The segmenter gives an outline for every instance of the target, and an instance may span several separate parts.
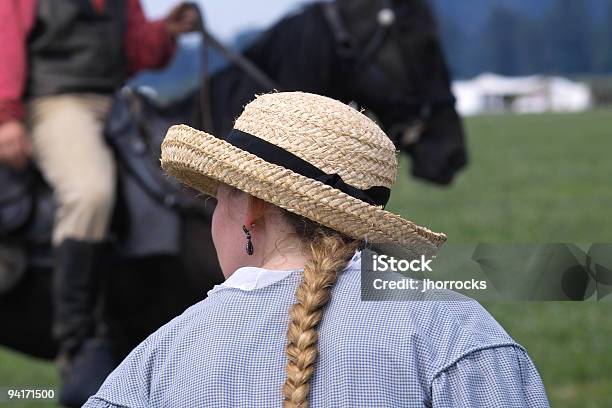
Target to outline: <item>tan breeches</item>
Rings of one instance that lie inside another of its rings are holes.
[[[33,98],[28,104],[28,120],[33,144],[34,158],[38,167],[47,181],[52,187],[59,206],[56,215],[53,233],[53,244],[58,245],[66,238],[91,241],[102,241],[107,235],[115,199],[116,169],[112,152],[105,142],[103,135],[104,124],[111,105],[111,97],[106,95],[86,94],[66,94]]]

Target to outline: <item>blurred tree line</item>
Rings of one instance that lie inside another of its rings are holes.
[[[598,8],[588,7],[591,3],[581,0],[550,0],[548,7],[540,12],[530,12],[528,2],[517,8],[518,2],[489,2],[490,9],[477,24],[470,20],[470,14],[466,13],[459,16],[440,7],[440,0],[437,9],[440,32],[450,67],[455,77],[471,77],[485,71],[490,71],[506,75],[528,75],[537,73],[570,75],[599,74],[612,74],[612,0],[600,2]]]

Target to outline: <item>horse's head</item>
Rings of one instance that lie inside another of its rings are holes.
[[[277,89],[306,91],[327,95],[346,102],[353,101],[376,115],[378,121],[400,149],[412,155],[412,171],[415,176],[441,184],[450,184],[455,173],[466,164],[466,155],[462,126],[454,107],[454,98],[451,92],[449,75],[440,46],[433,17],[425,0],[337,0],[333,2],[319,2],[306,7],[300,12],[289,15],[266,31],[244,51],[244,55],[277,84]],[[255,94],[270,91],[270,86],[259,81],[243,67],[232,64],[211,77],[210,91],[215,101],[211,106],[213,121],[219,134],[226,134],[243,107]]]
[[[331,5],[326,9],[326,16],[334,34],[337,52],[343,65],[345,96],[374,113],[379,122],[398,148],[409,153],[414,161],[412,171],[414,175],[439,184],[451,183],[454,174],[467,163],[462,124],[454,108],[454,98],[451,92],[449,75],[438,37],[435,22],[428,6],[424,0],[336,0],[336,8]]]

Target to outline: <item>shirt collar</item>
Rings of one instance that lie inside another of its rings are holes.
[[[239,268],[222,283],[213,287],[208,293],[208,295],[217,291],[229,288],[233,288],[245,291],[251,291],[272,285],[284,279],[293,273],[303,269],[285,270],[273,270],[249,266]],[[357,251],[352,258],[346,268],[360,267],[361,255],[361,251]]]

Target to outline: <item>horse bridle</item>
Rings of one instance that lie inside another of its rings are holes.
[[[378,25],[374,34],[360,52],[357,43],[351,34],[347,29],[338,9],[336,2],[327,2],[322,4],[324,14],[333,32],[337,46],[337,51],[340,56],[353,59],[360,65],[374,57],[378,52],[383,44],[385,39],[390,31],[390,27],[395,23],[395,12],[391,0],[383,0],[383,6],[379,11],[377,15]]]
[[[386,39],[392,34],[392,28],[405,10],[395,7],[392,0],[383,0],[383,4],[377,15],[377,28],[364,47],[359,47],[354,37],[347,29],[335,1],[322,3],[324,15],[330,27],[334,37],[338,56],[350,65],[355,72],[365,68],[369,70],[371,78],[378,82],[379,87],[389,98],[392,103],[400,103],[404,106],[411,107],[418,115],[419,119],[424,122],[429,118],[434,108],[454,105],[455,99],[452,94],[434,97],[411,97],[398,91],[392,82],[378,66],[377,57]],[[202,126],[204,130],[212,132],[214,130],[210,105],[210,76],[208,70],[208,52],[211,46],[216,49],[233,64],[237,66],[264,89],[269,90],[282,90],[281,86],[272,79],[249,59],[225,46],[213,35],[208,31],[203,14],[197,4],[191,3],[199,15],[199,31],[203,37],[202,55],[202,74],[203,78],[200,93],[200,100],[202,107]]]
[[[322,4],[324,14],[333,34],[336,45],[337,53],[355,72],[364,69],[369,69],[371,78],[379,84],[378,88],[387,94],[392,102],[400,102],[405,106],[412,107],[418,114],[420,120],[425,121],[429,118],[434,108],[445,106],[454,105],[455,99],[452,94],[438,97],[410,97],[399,92],[392,82],[380,68],[377,59],[379,53],[385,41],[392,34],[392,29],[397,20],[405,11],[394,6],[392,0],[383,0],[383,4],[377,14],[377,28],[364,47],[359,47],[355,38],[348,30],[335,1]]]

